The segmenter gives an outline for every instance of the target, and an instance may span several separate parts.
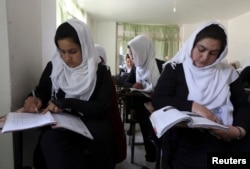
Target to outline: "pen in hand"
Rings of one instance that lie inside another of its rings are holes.
[[[38,106],[38,101],[34,90],[32,90],[33,101],[36,106],[35,109],[36,112],[39,113],[38,111],[37,104]]]

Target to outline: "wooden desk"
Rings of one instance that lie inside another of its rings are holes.
[[[139,110],[140,109],[134,109],[133,105],[136,105],[143,104],[143,102],[143,101],[138,104],[134,104],[133,101],[136,99],[140,100],[145,98],[145,95],[139,92],[132,91],[134,92],[126,91],[126,90],[122,92],[122,96],[124,99],[124,109],[123,113],[124,121],[125,122],[130,124],[130,130],[129,128],[130,133],[129,140],[131,152],[131,162],[133,165],[134,161],[134,149],[135,145],[142,145],[145,143],[143,142],[136,142],[135,139],[136,128],[136,124],[140,122],[142,122],[137,119],[138,118],[137,115],[140,114],[140,115],[139,119],[144,112],[135,112]],[[145,105],[141,105],[143,106]]]
[[[145,95],[139,92],[130,92],[129,89],[125,89],[125,90],[121,92],[121,95],[124,103],[123,112],[122,110],[123,114],[123,118],[124,122],[129,123],[131,123],[132,120],[137,120],[135,119],[134,118],[133,109],[131,108],[132,106],[131,107],[134,98],[139,99],[145,98]]]

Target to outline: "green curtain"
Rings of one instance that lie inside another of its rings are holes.
[[[165,58],[167,55],[169,59],[173,57],[175,55],[179,48],[179,39],[180,41],[179,34],[179,27],[176,25],[171,25],[167,26],[161,25],[143,25],[137,24],[123,23],[123,30],[122,45],[123,53],[124,55],[127,51],[127,43],[136,36],[142,34],[146,35],[152,38],[155,47],[156,55],[157,58],[165,60]]]

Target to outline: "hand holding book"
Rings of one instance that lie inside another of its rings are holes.
[[[201,116],[211,120],[217,123],[222,123],[221,120],[222,119],[219,119],[216,115],[216,113],[212,113],[214,112],[208,109],[204,106],[195,102],[193,102],[192,107],[192,112],[195,112]]]
[[[215,122],[208,119],[200,116],[191,112],[184,111],[180,111],[171,106],[167,106],[153,112],[150,117],[151,122],[156,132],[156,134],[159,138],[168,130],[172,127],[176,125],[176,124],[185,123],[186,126],[192,128],[217,129],[226,130],[228,129],[228,127]]]

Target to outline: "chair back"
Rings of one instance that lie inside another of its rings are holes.
[[[127,149],[126,136],[124,128],[124,124],[123,124],[121,116],[121,112],[119,110],[118,104],[116,90],[114,82],[113,84],[112,98],[111,109],[111,119],[112,127],[114,132],[115,140],[117,148],[117,153],[116,158],[117,156],[116,162],[119,163],[126,159],[127,153]]]

